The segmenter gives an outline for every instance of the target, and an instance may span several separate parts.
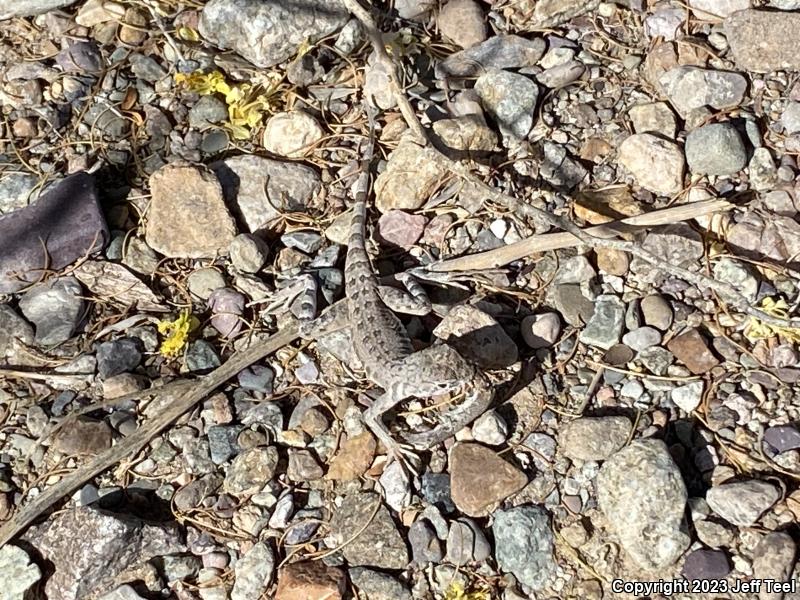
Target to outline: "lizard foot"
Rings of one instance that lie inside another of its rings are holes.
[[[406,446],[393,441],[388,447],[386,468],[394,462],[398,462],[401,466],[409,475],[420,476],[419,469],[420,461],[419,457],[414,450]]]

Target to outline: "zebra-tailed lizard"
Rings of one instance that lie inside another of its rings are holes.
[[[439,343],[415,352],[403,325],[392,309],[413,314],[425,314],[430,311],[430,303],[420,285],[410,276],[397,276],[408,290],[408,295],[395,288],[381,285],[371,265],[366,248],[366,222],[370,175],[369,167],[374,151],[374,122],[370,111],[370,137],[363,155],[360,174],[355,186],[353,210],[345,268],[345,282],[347,317],[353,349],[369,380],[381,387],[384,391],[365,412],[363,420],[388,450],[390,460],[401,459],[410,452],[392,438],[381,416],[400,402],[411,397],[428,398],[447,393],[464,391],[467,398],[437,418],[440,423],[428,432],[403,434],[404,440],[419,449],[427,449],[451,436],[485,412],[491,402],[493,394],[491,385],[487,378],[450,346]],[[326,320],[324,313],[312,326],[318,333]]]

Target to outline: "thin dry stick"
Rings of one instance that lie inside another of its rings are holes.
[[[200,380],[186,382],[186,387],[191,389],[171,403],[164,412],[142,426],[137,431],[76,470],[38,496],[8,520],[0,529],[0,547],[6,544],[51,506],[89,480],[117,463],[123,458],[137,453],[144,449],[151,439],[162,431],[221,384],[252,364],[297,339],[299,335],[296,327],[291,327],[268,338],[263,344],[234,355],[224,364]],[[142,395],[153,394],[153,390],[145,390]]]
[[[712,290],[744,313],[761,321],[779,327],[800,328],[800,318],[785,319],[772,315],[750,305],[749,301],[732,285],[716,281],[709,277],[666,262],[645,249],[639,243],[597,238],[585,232],[569,220],[523,202],[488,185],[463,165],[454,161],[439,151],[430,141],[424,128],[416,115],[397,78],[395,63],[387,52],[371,14],[355,0],[342,0],[347,9],[360,21],[366,32],[378,61],[382,62],[389,77],[388,82],[401,113],[410,129],[419,142],[432,150],[435,160],[443,167],[473,184],[485,196],[519,215],[532,219],[538,219],[571,234],[584,244],[592,248],[607,248],[626,252],[643,260],[659,270],[684,280],[702,289]]]

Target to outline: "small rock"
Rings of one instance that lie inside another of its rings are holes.
[[[246,450],[234,458],[229,467],[223,483],[223,491],[234,495],[249,496],[261,490],[273,477],[278,464],[278,454],[276,448],[271,447],[257,447]]]
[[[256,273],[263,267],[267,259],[269,252],[267,244],[260,238],[251,234],[244,233],[236,236],[232,241],[229,248],[231,261],[237,270],[247,273]]]
[[[408,533],[408,540],[411,546],[413,559],[415,564],[423,566],[429,563],[437,564],[443,560],[444,556],[439,539],[437,537],[435,532],[425,519],[418,519],[410,527]]]
[[[469,48],[486,40],[487,35],[485,17],[481,6],[473,0],[449,0],[440,10],[437,21],[441,33],[462,48]]]
[[[540,38],[529,39],[514,35],[495,35],[484,42],[465,50],[450,55],[436,66],[436,77],[442,79],[448,76],[463,77],[477,77],[490,69],[514,69],[534,66],[544,54],[546,47],[544,40]]]
[[[104,67],[103,58],[97,43],[90,41],[76,41],[71,43],[59,53],[55,58],[57,64],[67,73],[97,73]]]
[[[98,370],[98,373],[102,379],[106,379],[112,376],[127,372],[136,368],[140,363],[142,356],[141,350],[142,346],[141,341],[134,338],[127,337],[111,341],[102,343],[97,346],[96,354]]]
[[[702,381],[695,381],[675,388],[670,392],[670,396],[673,402],[680,408],[686,412],[690,413],[697,408],[702,400],[704,385]]]
[[[664,89],[670,100],[681,116],[685,117],[697,110],[707,106],[720,110],[741,105],[748,86],[747,79],[739,73],[724,71],[710,70],[689,66],[680,66],[670,69],[659,78],[659,82]]]
[[[686,139],[685,147],[687,163],[691,172],[696,174],[721,175],[730,175],[742,170],[747,163],[746,149],[739,133],[730,123],[714,123],[699,128],[689,132]]]
[[[298,449],[293,449],[289,451],[289,460],[286,475],[289,480],[295,482],[302,482],[315,481],[321,479],[325,473],[312,453],[306,450]]]
[[[314,151],[316,143],[323,138],[324,132],[314,117],[300,110],[284,112],[273,115],[268,121],[263,136],[263,144],[265,149],[274,154],[291,158],[300,158]]]
[[[495,553],[498,564],[503,571],[510,572],[523,584],[535,590],[544,588],[555,573],[556,565],[553,554],[554,546],[554,539],[547,512],[540,507],[529,505],[523,505],[511,509],[496,511],[492,527],[495,540]]]
[[[145,233],[145,238],[149,246],[168,257],[185,258],[208,258],[225,252],[236,234],[236,226],[225,205],[221,185],[210,171],[185,164],[168,164],[149,176],[152,196]]]
[[[732,524],[742,527],[753,526],[762,514],[770,508],[780,497],[780,491],[772,484],[757,480],[746,480],[741,482],[728,483],[712,487],[706,494],[706,500],[713,511]]]
[[[720,550],[699,549],[694,551],[687,555],[682,572],[683,577],[687,580],[722,580],[731,572],[731,566],[728,558],[725,552]]]
[[[114,589],[108,593],[101,596],[96,600],[147,600],[136,592],[134,588],[129,585],[125,584]]]
[[[494,131],[488,127],[482,119],[475,115],[465,115],[454,118],[438,120],[433,123],[433,130],[441,139],[444,144],[453,150],[479,152],[488,152],[493,150],[497,147],[498,139]]]
[[[474,439],[478,442],[492,446],[502,445],[507,439],[508,435],[508,426],[505,420],[494,410],[489,410],[475,420],[472,426],[472,434]]]
[[[40,568],[33,562],[25,551],[15,546],[7,544],[0,548],[0,570],[3,574],[3,589],[0,593],[3,600],[23,600],[29,597],[28,590],[40,579],[42,574]]]
[[[547,88],[556,89],[563,87],[579,79],[586,71],[586,66],[582,63],[576,60],[571,60],[566,63],[555,66],[545,70],[536,76],[537,81]]]
[[[586,344],[602,348],[607,350],[620,340],[624,323],[625,313],[625,305],[616,295],[605,294],[597,297],[595,301],[595,309],[591,318],[579,336],[580,341]]]
[[[763,147],[759,147],[754,150],[751,158],[748,164],[748,168],[750,183],[752,188],[757,191],[768,191],[773,189],[778,183],[778,171],[771,154],[767,148]]]
[[[134,46],[142,44],[147,37],[147,30],[148,19],[145,13],[141,10],[134,7],[131,7],[126,10],[122,19],[123,23],[119,31],[119,39],[125,44]]]
[[[625,417],[609,416],[611,417],[583,417],[570,421],[563,425],[559,434],[558,444],[564,455],[573,460],[592,461],[602,461],[607,459],[624,446],[630,434],[631,428],[630,420]]]
[[[343,571],[339,568],[326,565],[323,561],[303,561],[289,564],[280,569],[278,575],[278,586],[274,600],[309,600],[313,599],[326,600],[342,600],[346,585],[346,577]]]
[[[271,67],[294,56],[304,43],[314,43],[340,30],[348,22],[349,14],[339,0],[303,0],[301,6],[291,6],[280,3],[264,3],[259,0],[211,0],[203,8],[198,29],[202,38],[222,48],[230,48],[261,69]]]
[[[467,305],[457,305],[450,310],[445,317],[433,331],[434,335],[446,342],[465,358],[487,368],[504,368],[518,361],[518,350],[517,346],[495,319],[488,314],[475,307]]]
[[[779,261],[784,261],[796,256],[800,253],[800,225],[791,217],[772,215],[766,220],[762,217],[754,213],[746,213],[742,219],[727,231],[727,240],[730,245],[738,246],[739,250],[744,250],[760,256],[764,255]]]
[[[275,566],[275,555],[270,546],[262,542],[257,542],[238,560],[234,568],[235,578],[230,600],[249,600],[260,597],[268,588],[272,578]]]
[[[685,10],[681,8],[661,5],[654,10],[652,14],[648,15],[645,19],[645,31],[650,39],[661,37],[669,41],[675,40],[678,33],[686,18]]]
[[[597,248],[595,251],[597,258],[597,265],[599,270],[608,274],[620,277],[627,274],[630,266],[630,259],[627,253],[623,251],[611,248]]]
[[[374,187],[376,196],[375,203],[377,209],[382,213],[392,209],[415,210],[421,207],[441,184],[445,172],[433,155],[431,149],[422,147],[411,141],[404,140],[390,154],[385,170],[376,177]]]
[[[643,242],[643,247],[658,258],[671,264],[685,267],[691,265],[704,254],[704,248],[702,238],[699,233],[683,222],[649,231]]]
[[[347,439],[341,446],[338,452],[331,461],[326,478],[341,481],[351,481],[359,478],[368,470],[372,463],[377,447],[376,439],[368,432],[363,433]]]
[[[490,69],[478,78],[474,88],[486,110],[498,124],[501,132],[504,136],[519,140],[525,139],[533,124],[533,117],[538,97],[538,87],[533,81],[522,75],[496,69]]]
[[[701,19],[715,19],[724,18],[738,11],[747,9],[751,7],[752,0],[689,0],[689,4],[695,15]]]
[[[756,580],[771,580],[783,583],[791,580],[791,576],[795,565],[796,545],[791,536],[783,532],[771,532],[762,537],[755,548],[753,555],[753,575]],[[763,588],[759,592],[759,600],[781,600],[783,594],[779,592],[770,592]]]
[[[662,337],[660,333],[657,329],[647,326],[643,326],[627,333],[622,338],[622,342],[637,352],[653,346],[657,346],[661,343]]]
[[[202,268],[191,272],[187,279],[187,285],[191,293],[202,300],[207,300],[214,290],[225,287],[225,280],[222,274],[216,268]]]
[[[667,345],[668,350],[677,358],[687,366],[692,373],[696,375],[705,374],[720,362],[709,349],[705,340],[697,329],[691,329],[669,341]]]
[[[321,235],[313,231],[294,231],[284,234],[281,238],[281,242],[288,248],[292,248],[297,249],[306,254],[313,254],[317,252],[321,246],[323,241]]]
[[[776,70],[784,70],[793,71],[800,70],[800,56],[794,50],[796,33],[800,28],[800,13],[758,10],[743,10],[729,15],[724,22],[724,30],[732,51],[733,57],[738,67],[748,71],[764,73]]]
[[[330,524],[332,535],[337,541],[337,545],[343,545],[342,554],[351,566],[369,566],[384,569],[405,569],[409,561],[408,551],[404,540],[378,494],[371,492],[360,492],[346,496],[340,507],[335,511]]]
[[[603,464],[596,479],[598,504],[626,550],[640,567],[651,570],[663,569],[675,563],[689,545],[690,539],[683,531],[682,524],[687,495],[685,486],[679,470],[662,440],[634,440],[630,445],[618,452]]]
[[[751,302],[755,302],[758,293],[759,285],[759,280],[755,277],[750,268],[738,261],[728,257],[723,257],[716,262],[713,269],[714,276],[718,281],[730,284],[734,287]]]
[[[578,162],[574,160],[569,156],[565,147],[560,144],[545,141],[543,144],[544,158],[540,166],[540,174],[543,179],[559,190],[569,191],[579,185],[587,176],[587,170]]]
[[[35,286],[25,292],[19,302],[19,309],[28,320],[35,325],[35,343],[42,346],[57,345],[71,338],[84,314],[84,308],[83,291],[79,282],[72,276],[52,280]]]
[[[456,506],[465,514],[475,517],[484,516],[490,513],[499,503],[525,486],[528,480],[524,473],[498,456],[495,452],[481,445],[472,443],[457,443],[450,452],[450,469],[452,498]]]
[[[18,356],[22,347],[33,344],[34,340],[34,331],[32,327],[7,304],[0,304],[0,361]],[[13,361],[17,362],[18,358]]]
[[[582,326],[590,320],[595,310],[595,306],[593,302],[584,296],[579,285],[573,284],[565,284],[561,285],[553,286],[553,291],[552,302],[554,307],[568,324],[578,327]]]
[[[405,249],[409,249],[421,238],[426,226],[428,219],[422,215],[413,215],[400,210],[390,210],[381,215],[378,222],[378,234],[381,241],[389,245],[399,247]]]
[[[235,337],[243,327],[242,317],[247,301],[246,297],[242,294],[234,290],[227,288],[220,288],[213,291],[208,299],[208,306],[212,313],[211,324],[219,333],[222,337]]]
[[[449,562],[459,566],[474,562],[483,561],[491,555],[491,548],[484,534],[477,524],[470,519],[462,518],[451,524],[447,539],[447,552],[446,557]]]
[[[366,600],[412,600],[411,594],[405,585],[393,577],[387,574],[369,569],[358,567],[349,569],[350,578],[353,583],[364,596]]]
[[[380,484],[383,489],[385,501],[392,508],[399,513],[411,504],[410,478],[399,461],[395,461],[384,468],[379,480]]]
[[[773,448],[777,453],[781,453],[800,448],[800,431],[795,427],[791,425],[786,425],[782,426],[774,426],[770,427],[765,430],[763,440]]]
[[[654,327],[663,332],[667,330],[672,323],[673,317],[672,309],[667,301],[661,295],[651,295],[643,298],[640,303],[640,308],[643,319],[646,325]]]
[[[548,348],[552,346],[559,338],[561,331],[561,321],[558,313],[544,313],[525,317],[522,322],[520,327],[522,337],[526,344],[533,349]]]
[[[4,20],[19,16],[24,17],[36,15],[67,7],[75,3],[76,0],[14,0],[14,2],[4,3],[0,8],[0,20]]]
[[[786,133],[790,135],[797,133],[800,133],[800,102],[796,101],[792,101],[787,103],[786,107],[785,107],[781,117],[781,123],[783,126]]]
[[[200,97],[198,101],[190,109],[188,117],[190,126],[197,129],[205,129],[214,124],[226,121],[228,118],[228,109],[226,104],[221,100],[212,95],[205,95]]]
[[[135,53],[128,57],[131,69],[135,76],[142,80],[154,83],[162,79],[167,75],[167,72],[153,57]]]
[[[650,191],[669,196],[678,193],[683,187],[684,161],[683,151],[675,144],[649,133],[633,134],[624,140],[620,146],[618,152],[618,162],[632,174],[638,184]]]
[[[666,103],[662,102],[652,102],[654,103],[640,104],[632,107],[628,113],[636,133],[657,133],[669,139],[674,139],[677,131],[677,126],[675,117],[673,113]]]

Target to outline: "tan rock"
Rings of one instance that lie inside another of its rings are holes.
[[[609,248],[596,248],[597,261],[597,265],[600,270],[611,275],[620,276],[624,276],[628,271],[630,264],[630,259],[627,253],[620,250]]]
[[[348,481],[355,480],[364,474],[370,467],[374,458],[377,444],[375,438],[366,431],[345,441],[337,454],[331,461],[326,478],[331,480]]]
[[[345,576],[342,570],[335,567],[329,567],[321,561],[304,561],[287,565],[278,571],[278,585],[275,600],[340,600],[343,596],[345,585]]]
[[[451,497],[459,510],[472,517],[479,517],[488,515],[504,500],[524,487],[528,481],[527,475],[501,458],[492,450],[479,444],[471,443],[457,443],[450,452]]]
[[[691,329],[674,338],[667,344],[667,348],[682,362],[684,363],[691,372],[698,375],[707,373],[710,369],[719,364],[719,361],[710,350],[705,340],[697,329]]]
[[[498,141],[496,133],[484,123],[476,115],[465,115],[451,119],[442,119],[433,123],[434,131],[448,147],[455,150],[483,152],[494,150],[497,146]]]
[[[237,233],[234,221],[225,205],[220,183],[210,171],[183,163],[165,165],[150,176],[152,198],[146,224],[145,238],[149,246],[168,257],[187,258],[209,258],[226,252],[229,245]]]
[[[623,141],[619,148],[618,157],[618,162],[632,174],[637,183],[646,189],[659,194],[672,195],[680,192],[683,186],[683,178],[685,163],[683,152],[676,144],[648,133],[631,135]]]
[[[114,20],[121,20],[125,13],[125,7],[118,3],[101,0],[89,0],[81,6],[75,18],[75,22],[79,25],[87,27],[92,27],[101,23]]]
[[[147,18],[144,12],[137,8],[131,7],[126,10],[123,21],[123,24],[119,31],[119,39],[124,43],[132,45],[139,45],[147,38]]]
[[[54,437],[54,449],[66,455],[95,455],[111,447],[112,439],[112,430],[105,421],[98,421],[84,417],[80,417],[67,427],[60,430]]]
[[[442,7],[437,20],[440,31],[447,37],[463,48],[468,48],[486,40],[487,34],[484,11],[479,4],[473,0],[451,0]]]
[[[300,110],[279,113],[271,117],[267,123],[263,136],[263,145],[266,150],[278,155],[293,158],[301,158],[313,152],[316,143],[323,138],[324,132],[314,117]]]
[[[777,70],[800,71],[800,55],[797,51],[797,33],[800,29],[800,12],[749,10],[743,10],[730,15],[724,22],[724,30],[736,64],[741,69],[762,73]]]
[[[378,176],[375,182],[376,208],[382,213],[392,209],[415,210],[421,207],[444,181],[446,176],[444,170],[436,159],[433,150],[422,147],[413,142],[405,140],[390,155],[385,171]]]

